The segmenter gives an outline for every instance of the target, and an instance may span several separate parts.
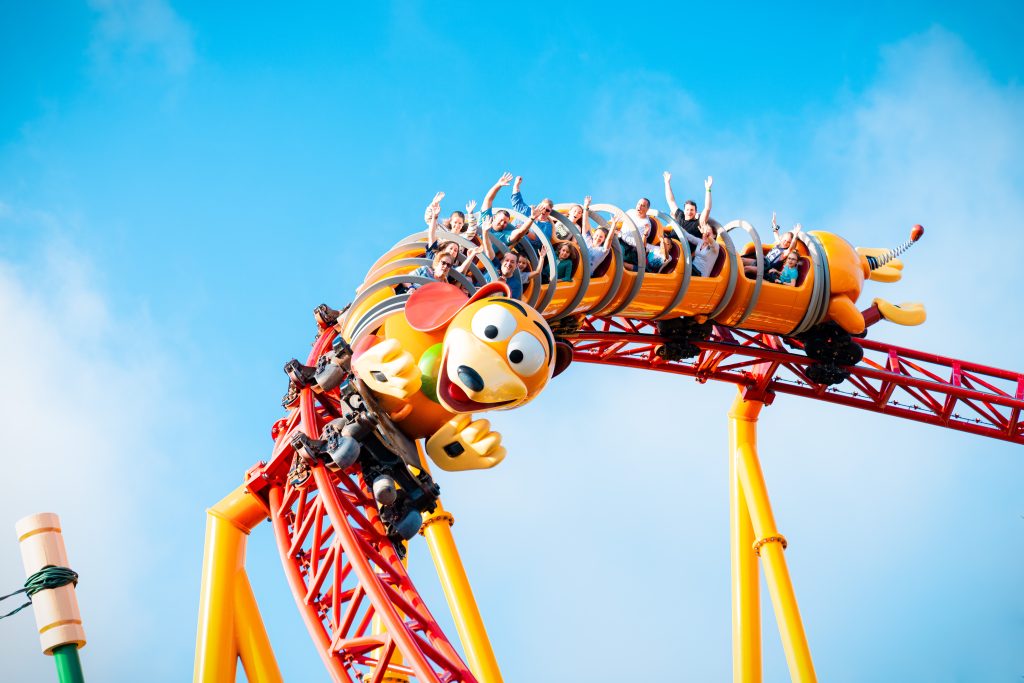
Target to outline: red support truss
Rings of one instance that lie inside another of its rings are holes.
[[[297,429],[314,439],[339,410],[337,393],[318,395],[308,388],[301,391],[298,408],[271,429],[276,445],[270,461],[256,466],[247,475],[248,489],[266,503],[287,579],[304,621],[332,679],[338,683],[375,682],[412,677],[424,683],[476,683],[473,676],[420,597],[381,522],[372,493],[368,491],[356,466],[343,472],[328,471],[321,465],[313,466],[312,477],[298,489],[289,482],[287,474],[294,451],[289,442]],[[308,361],[312,363],[331,346],[335,331],[329,330],[318,339]],[[374,619],[384,626],[383,633],[374,628]]]
[[[719,380],[743,386],[749,397],[770,403],[775,394],[784,393],[839,404],[1017,443],[1024,443],[1024,428],[1019,417],[1024,406],[1024,374],[994,368],[865,339],[855,339],[865,350],[864,360],[849,369],[849,378],[837,386],[821,386],[808,378],[806,369],[815,362],[796,350],[791,350],[779,336],[715,326],[709,340],[693,342],[701,351],[694,359],[667,361],[656,354],[663,341],[654,322],[629,319],[587,317],[579,331],[566,338],[574,347],[574,360],[661,371],[694,377],[700,382]]]

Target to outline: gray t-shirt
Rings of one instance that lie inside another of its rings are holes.
[[[607,239],[601,246],[596,246],[593,241],[591,233],[587,232],[583,236],[588,249],[589,259],[591,271],[595,270],[604,260],[608,256],[609,250]]]
[[[720,246],[717,241],[712,241],[710,245],[705,245],[703,239],[699,239],[684,231],[683,235],[693,247],[692,260],[692,264],[700,272],[702,277],[708,277],[716,262],[719,252]]]

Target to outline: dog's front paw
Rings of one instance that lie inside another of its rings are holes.
[[[506,450],[501,444],[501,435],[497,432],[491,431],[489,421],[484,419],[472,421],[472,415],[458,415],[445,423],[426,443],[426,452],[437,466],[446,471],[457,471],[489,468],[498,464],[506,456]]]
[[[353,372],[374,392],[405,400],[418,391],[421,386],[421,372],[412,354],[404,350],[396,339],[387,339],[371,347],[359,355],[352,363]]]

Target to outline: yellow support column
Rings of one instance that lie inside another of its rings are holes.
[[[503,679],[474,596],[451,531],[454,519],[438,499],[434,512],[424,515],[421,533],[425,538],[463,647],[467,665],[480,683],[502,683]],[[422,468],[429,472],[429,464],[421,442],[416,442]]]
[[[761,649],[760,592],[757,557],[753,549],[755,539],[745,498],[741,489],[737,469],[737,447],[735,430],[730,430],[730,523],[732,614],[733,683],[760,683],[763,675]]]
[[[422,532],[426,540],[463,646],[469,668],[481,683],[499,683],[503,680],[467,576],[450,530],[455,518],[439,504],[433,513],[425,515]]]
[[[239,652],[236,633],[237,585],[241,580],[248,586],[244,571],[246,542],[249,531],[266,518],[266,512],[255,498],[242,485],[208,510],[196,644],[194,679],[195,683],[234,683]],[[259,619],[254,598],[251,605],[240,605],[247,617]],[[259,628],[265,639],[265,631],[260,619]]]
[[[234,629],[236,636],[236,648],[244,669],[248,683],[283,683],[258,606],[244,568],[237,575],[235,584],[234,605]]]
[[[729,414],[732,440],[738,481],[748,508],[754,535],[757,539],[753,545],[754,552],[760,555],[792,681],[810,683],[816,681],[812,660],[795,595],[783,554],[786,543],[785,538],[777,531],[765,483],[757,455],[756,430],[757,419],[763,404],[756,401],[745,401],[741,393],[735,401]]]

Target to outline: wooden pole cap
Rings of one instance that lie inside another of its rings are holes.
[[[85,645],[86,640],[78,605],[74,585],[68,584],[57,588],[41,590],[31,598],[43,653],[50,656],[56,647],[74,643],[79,649]],[[26,578],[47,566],[69,567],[59,516],[54,513],[38,513],[18,520],[16,527]]]

